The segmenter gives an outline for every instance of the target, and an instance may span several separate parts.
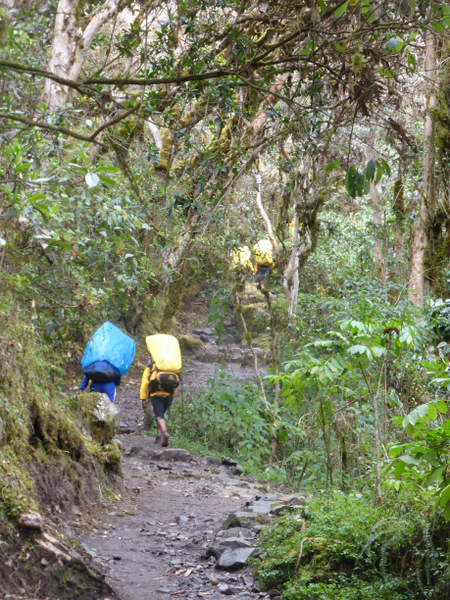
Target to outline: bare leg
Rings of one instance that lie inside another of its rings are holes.
[[[167,433],[166,422],[164,418],[159,418],[157,421],[157,429],[161,432],[160,434],[162,438],[162,444],[163,448],[168,446],[169,438],[169,434]]]

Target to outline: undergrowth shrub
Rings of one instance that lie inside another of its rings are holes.
[[[249,466],[260,466],[266,463],[269,457],[268,439],[271,433],[270,415],[265,405],[258,388],[255,384],[244,386],[237,382],[229,382],[225,374],[221,373],[213,380],[209,380],[209,387],[202,392],[190,403],[182,403],[173,416],[173,422],[177,431],[190,441],[201,442],[210,450],[239,456],[240,463],[245,463]]]
[[[310,502],[306,512],[291,514],[281,518],[263,533],[260,540],[261,554],[255,561],[257,576],[266,588],[278,588],[286,600],[380,600],[447,599],[450,591],[450,570],[448,565],[450,536],[449,527],[439,515],[432,521],[431,512],[417,494],[408,498],[395,495],[388,497],[383,505],[375,504],[371,495],[348,494],[336,491],[319,494]]]

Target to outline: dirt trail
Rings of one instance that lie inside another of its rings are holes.
[[[139,428],[142,421],[142,411],[139,399],[140,373],[134,373],[118,391],[116,403],[121,412],[121,433],[116,437],[123,444],[123,467],[124,483],[121,498],[110,503],[104,502],[93,510],[88,523],[80,524],[77,534],[85,549],[92,557],[97,568],[106,575],[106,580],[122,600],[157,600],[171,598],[218,598],[226,595],[238,599],[270,598],[256,588],[248,566],[233,572],[217,569],[214,557],[204,558],[205,551],[212,545],[215,536],[230,513],[241,510],[244,505],[267,491],[262,484],[238,474],[233,474],[234,466],[225,466],[215,459],[194,457],[184,450],[176,448],[176,440],[171,436],[169,449],[154,445],[154,437],[140,435]],[[183,369],[184,391],[188,397],[214,373],[214,364],[198,363],[186,361]],[[228,371],[238,379],[246,381],[254,379],[254,370],[241,364],[228,365]],[[175,401],[172,411],[178,409]]]

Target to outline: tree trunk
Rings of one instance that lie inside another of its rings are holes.
[[[77,80],[85,61],[88,51],[95,36],[103,25],[114,15],[126,5],[125,0],[108,0],[94,12],[84,29],[81,28],[80,21],[85,0],[59,0],[56,13],[53,38],[50,50],[50,56],[47,66],[48,71],[64,78]],[[46,78],[40,101],[45,103],[48,111],[52,112],[67,102],[69,95],[69,88]]]
[[[57,7],[52,44],[50,50],[50,57],[47,66],[47,70],[52,73],[62,77],[66,77],[71,66],[74,48],[76,34],[77,22],[76,16],[78,7],[82,4],[82,0],[60,0]],[[69,90],[67,87],[46,78],[41,98],[41,102],[45,103],[48,111],[52,112],[59,106],[67,102]]]
[[[419,213],[412,232],[410,271],[408,290],[409,299],[418,307],[423,307],[424,281],[424,259],[428,241],[426,227],[428,219],[434,213],[435,201],[434,172],[435,168],[435,148],[434,144],[435,132],[435,125],[431,110],[437,106],[437,100],[435,92],[436,70],[436,38],[429,28],[426,37],[425,74],[427,78],[427,108],[425,117],[423,139],[424,147],[423,170],[423,185]]]
[[[373,216],[375,231],[375,238],[373,254],[377,277],[382,282],[384,282],[386,278],[386,272],[383,254],[382,229],[382,216],[380,208],[380,198],[378,189],[373,179],[370,182],[370,194],[373,211]],[[376,134],[372,128],[369,135],[369,144],[368,160],[376,161],[376,150],[375,152]]]
[[[293,315],[297,303],[299,283],[299,246],[300,242],[299,235],[299,225],[298,212],[297,207],[294,216],[294,228],[292,234],[292,241],[290,257],[283,276],[283,286],[286,300],[289,306],[288,312],[290,317]],[[298,203],[298,195],[295,202]]]
[[[400,274],[400,267],[403,255],[404,238],[405,228],[406,213],[404,193],[403,172],[404,169],[403,164],[404,159],[402,155],[400,155],[399,160],[400,160],[397,179],[394,184],[393,193],[393,200],[392,207],[395,214],[394,255],[394,263],[390,271],[389,276],[390,281],[396,282]]]
[[[256,171],[256,175],[255,175],[257,188],[256,197],[256,203],[259,211],[263,219],[266,231],[269,238],[272,244],[273,248],[277,261],[279,257],[279,250],[278,245],[273,232],[273,228],[270,220],[266,212],[262,203],[261,190],[262,177],[260,173]]]

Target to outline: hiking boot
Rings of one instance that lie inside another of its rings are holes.
[[[165,431],[162,435],[162,444],[161,442],[162,447],[168,447],[169,443],[169,434],[166,432]]]
[[[161,436],[156,436],[154,442],[156,444],[161,444]]]

